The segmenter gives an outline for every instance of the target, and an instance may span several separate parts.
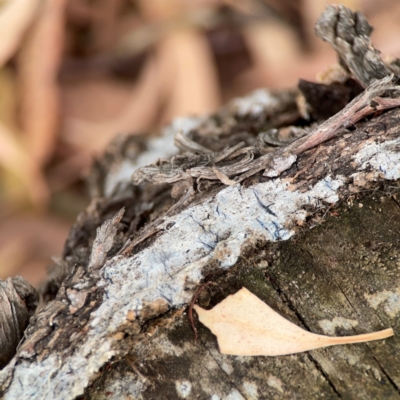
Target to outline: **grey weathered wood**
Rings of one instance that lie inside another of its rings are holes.
[[[162,187],[150,206],[147,191],[129,195],[122,189],[123,197],[95,200],[71,232],[63,262],[71,265],[71,273],[63,282],[55,299],[42,309],[25,332],[26,338],[12,362],[0,374],[6,398],[72,398],[87,390],[89,398],[103,397],[113,392],[116,399],[129,393],[139,398],[161,398],[168,385],[170,398],[173,389],[190,382],[192,395],[203,399],[214,394],[222,398],[251,392],[252,388],[263,398],[263,393],[290,398],[298,391],[300,399],[312,396],[367,398],[397,398],[399,377],[397,354],[399,345],[397,337],[378,343],[315,351],[307,354],[270,359],[221,356],[217,351],[215,339],[201,328],[201,346],[195,346],[183,312],[201,279],[215,280],[223,286],[225,295],[244,285],[292,320],[315,332],[346,334],[366,332],[392,326],[397,331],[399,291],[398,271],[399,237],[397,197],[400,159],[399,108],[358,125],[355,131],[346,133],[299,156],[296,165],[277,178],[263,182],[256,177],[246,185],[224,188],[221,184],[208,193],[194,196],[189,205],[168,215],[169,189]],[[96,226],[125,206],[125,218],[118,214],[98,232],[113,232],[113,244],[104,249],[100,240],[94,241]],[[336,232],[330,232],[326,223],[318,228],[309,229],[324,221],[324,215],[337,211]],[[147,210],[153,210],[147,227],[137,229],[136,217],[149,218]],[[367,198],[373,191],[389,200],[376,205]],[[337,206],[344,203],[356,202],[350,211]],[[206,391],[201,380],[193,381],[197,375],[211,384]],[[89,383],[98,377],[97,370],[102,367],[102,378],[89,387]],[[172,341],[170,331],[162,330],[169,327],[179,335]],[[224,296],[216,292],[210,301],[214,303]],[[356,237],[357,229],[365,236]],[[115,371],[113,361],[119,362]],[[365,205],[361,209],[356,200]]]
[[[128,137],[117,139],[94,167],[89,179],[92,196],[91,203],[72,228],[63,253],[42,291],[43,306],[31,321],[16,355],[0,373],[0,388],[5,399],[69,399],[79,396],[96,399],[122,398],[167,399],[184,398],[217,399],[400,398],[400,372],[397,360],[399,346],[397,321],[400,310],[399,245],[400,228],[399,185],[400,171],[399,94],[395,79],[384,77],[383,81],[389,90],[371,97],[369,89],[361,95],[361,111],[353,104],[328,122],[310,125],[297,140],[276,150],[267,147],[267,143],[281,144],[279,129],[290,126],[300,118],[295,91],[278,93],[262,90],[242,99],[237,99],[213,116],[177,120],[158,137],[146,143],[143,138]],[[211,287],[198,300],[203,307],[212,306],[244,285],[287,318],[313,332],[342,335],[369,332],[392,326],[396,336],[380,342],[330,348],[284,357],[237,357],[220,355],[215,338],[203,327],[199,326],[200,343],[195,346],[185,311],[196,289],[205,280],[218,282],[224,291]],[[133,185],[129,176],[136,170],[153,162],[156,158],[166,158],[151,167],[157,173],[165,167],[178,166],[184,179],[172,179],[173,189],[162,181]],[[218,164],[246,159],[249,164],[255,161],[258,167],[230,174]],[[197,153],[181,155],[173,159],[172,141],[175,135],[184,150]],[[206,174],[184,174],[197,168],[206,169]],[[299,134],[298,127],[293,127],[289,142]],[[235,146],[244,141],[246,151]],[[368,121],[356,122],[368,115]],[[395,108],[382,112],[379,108]]]
[[[340,206],[334,209],[323,225],[302,233],[286,242],[271,244],[261,242],[247,252],[228,274],[212,279],[224,288],[223,295],[217,288],[203,295],[199,303],[203,306],[215,305],[224,297],[245,286],[288,319],[304,328],[318,333],[332,335],[350,335],[374,331],[390,326],[394,327],[397,336],[380,342],[334,347],[284,357],[240,357],[220,355],[214,336],[204,327],[198,325],[200,340],[196,346],[187,318],[179,318],[167,330],[161,329],[152,337],[132,349],[131,354],[120,361],[109,365],[86,394],[86,398],[97,399],[116,398],[130,395],[134,398],[155,399],[183,398],[184,387],[189,393],[188,398],[208,399],[213,398],[280,399],[340,399],[399,399],[400,372],[398,357],[400,346],[397,323],[400,310],[400,281],[399,277],[400,257],[400,209],[397,198],[382,190],[361,199],[350,198]]]

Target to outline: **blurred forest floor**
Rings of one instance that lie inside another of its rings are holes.
[[[78,213],[88,204],[84,178],[92,161],[116,134],[154,132],[177,116],[212,112],[232,97],[239,96],[259,87],[283,88],[296,86],[298,78],[315,80],[317,75],[335,62],[335,55],[328,45],[314,36],[314,23],[327,4],[335,2],[319,0],[0,0],[0,279],[20,274],[37,286],[44,278],[52,256],[60,255],[69,230]],[[400,2],[396,0],[349,0],[340,2],[348,7],[362,11],[374,27],[373,42],[384,54],[400,56]]]

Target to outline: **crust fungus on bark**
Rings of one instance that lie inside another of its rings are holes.
[[[184,311],[202,281],[217,281],[224,291],[209,287],[200,297],[201,306],[213,305],[244,286],[291,321],[315,333],[344,335],[367,332],[391,326],[395,329],[400,308],[399,251],[400,222],[399,191],[400,165],[400,89],[395,63],[385,64],[369,41],[370,27],[360,13],[353,13],[341,6],[329,6],[317,24],[318,35],[332,44],[344,66],[340,81],[328,84],[301,84],[299,90],[276,92],[261,89],[244,98],[236,99],[212,116],[176,120],[157,137],[147,142],[136,135],[115,139],[102,159],[96,161],[89,179],[92,202],[72,227],[63,254],[41,291],[42,305],[31,320],[13,359],[0,373],[0,386],[5,399],[46,398],[58,399],[85,398],[199,398],[203,399],[382,398],[400,398],[400,372],[396,358],[400,343],[396,336],[383,342],[324,349],[282,357],[238,357],[221,355],[210,332],[199,326],[200,342],[195,345]],[[326,93],[345,93],[348,99],[335,114],[326,119]],[[174,137],[180,153],[171,146]]]

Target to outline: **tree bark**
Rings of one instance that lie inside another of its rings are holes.
[[[339,55],[350,71],[343,73],[343,80],[330,85],[302,84],[299,91],[270,92],[262,89],[245,98],[235,100],[213,116],[177,120],[149,142],[135,135],[114,140],[105,155],[95,163],[89,180],[92,202],[73,226],[62,256],[41,291],[41,306],[25,331],[25,337],[12,361],[0,372],[0,385],[4,399],[70,399],[78,397],[88,399],[132,398],[155,399],[308,399],[313,398],[400,399],[399,343],[397,322],[400,311],[400,189],[399,87],[396,78],[386,75],[394,70],[373,58],[374,65],[362,72],[358,60],[349,53],[349,46],[338,46]],[[339,336],[365,333],[393,327],[396,336],[383,341],[328,348],[282,357],[243,357],[220,355],[215,337],[198,323],[199,341],[196,345],[185,310],[201,282],[216,282],[200,294],[199,305],[210,308],[244,286],[286,318],[311,332]],[[345,92],[349,99],[327,119],[326,103],[306,100],[314,97],[335,99]],[[328,8],[328,21],[344,14],[343,7]],[[370,35],[364,21],[354,35]],[[359,17],[345,12],[347,20],[359,26]],[[173,136],[182,152],[174,157]]]

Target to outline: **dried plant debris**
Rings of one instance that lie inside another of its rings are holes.
[[[175,143],[184,153],[173,157],[169,160],[161,159],[151,165],[137,169],[132,176],[133,182],[137,185],[145,181],[157,184],[175,184],[186,181],[186,191],[193,186],[194,181],[200,188],[200,182],[205,180],[221,182],[226,185],[237,184],[263,170],[263,175],[269,177],[276,177],[291,167],[299,155],[312,148],[335,137],[362,119],[376,112],[400,106],[400,86],[396,85],[393,74],[373,83],[368,87],[342,110],[313,129],[306,135],[272,152],[260,146],[260,140],[257,145],[247,146],[245,142],[235,143],[221,151],[215,152],[196,142],[192,138],[192,132],[178,133],[175,138]]]
[[[10,278],[4,281],[0,281],[0,328],[0,368],[4,367],[13,356],[28,324],[30,318],[36,310],[38,299],[36,291],[27,281],[20,277]]]
[[[266,304],[245,288],[242,288],[239,292],[228,297],[212,309],[207,311],[196,305],[194,308],[198,314],[200,321],[210,329],[217,337],[221,353],[225,354],[245,356],[254,356],[258,355],[271,356],[286,355],[335,345],[365,342],[387,338],[394,335],[392,328],[372,333],[353,336],[339,337],[332,337],[316,334],[306,331],[282,317]]]

